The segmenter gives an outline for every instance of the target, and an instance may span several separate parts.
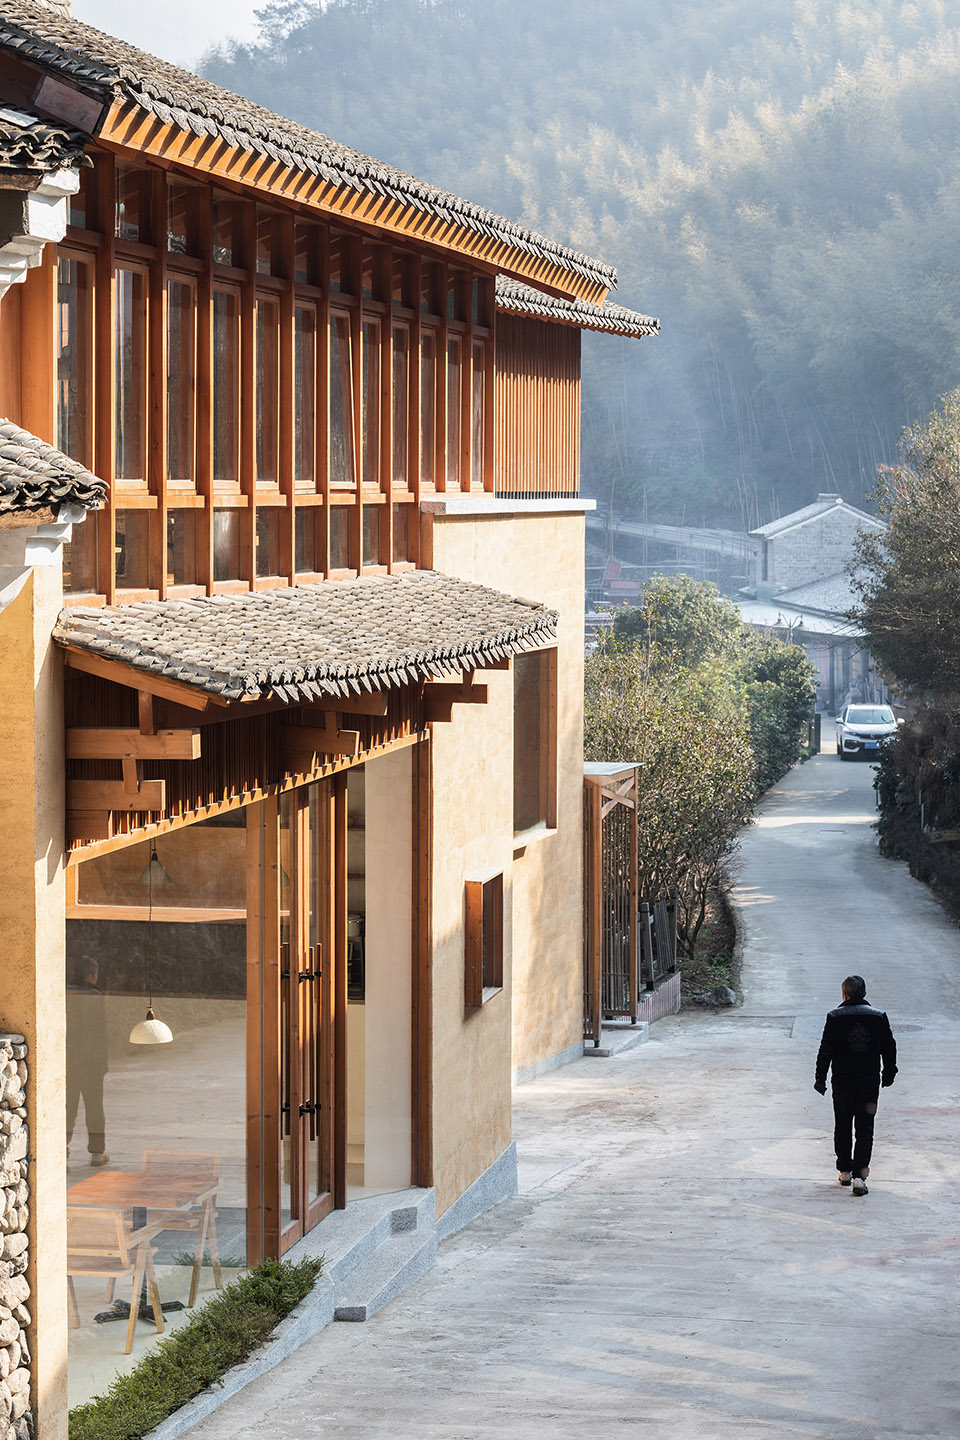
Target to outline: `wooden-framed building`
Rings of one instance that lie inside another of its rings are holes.
[[[513,1188],[510,1078],[572,1057],[581,1047],[581,841],[583,509],[578,493],[580,329],[648,336],[658,323],[609,303],[610,268],[284,120],[74,21],[63,3],[9,0],[0,16],[0,416],[0,710],[5,732],[0,910],[12,958],[0,977],[0,1023],[28,1038],[35,1185],[30,1237],[35,1410],[41,1440],[64,1436],[67,1357],[66,1222],[91,1202],[166,1167],[207,1175],[224,1267],[296,1250],[334,1208],[387,1191],[432,1187],[441,1235]],[[85,1394],[92,1297],[79,1296],[70,1373]],[[131,1045],[147,1004],[173,1033],[173,1044]],[[158,1258],[174,1290],[181,1269],[183,1240],[158,1235]]]

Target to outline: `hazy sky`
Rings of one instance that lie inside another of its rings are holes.
[[[254,9],[260,7],[261,0],[165,0],[161,3],[131,5],[128,0],[73,0],[73,13],[77,19],[126,40],[140,48],[176,64],[195,70],[199,58],[210,46],[231,35],[242,40],[252,39],[255,32]]]

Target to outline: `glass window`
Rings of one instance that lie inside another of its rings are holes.
[[[283,275],[282,252],[282,228],[279,216],[259,212],[257,220],[257,248],[256,267],[257,273],[274,276]]]
[[[151,239],[149,221],[149,201],[152,177],[149,172],[118,166],[116,173],[116,207],[115,230],[117,238],[136,242],[149,243]]]
[[[276,301],[258,298],[256,305],[256,474],[258,483],[275,484],[278,478],[279,340],[279,308]]]
[[[68,223],[79,228],[97,229],[95,169],[89,166],[82,166],[79,172],[79,190],[68,198]]]
[[[91,427],[92,285],[93,274],[91,264],[77,259],[62,256],[58,262],[57,360],[57,441],[59,449],[82,464],[89,465],[92,460]]]
[[[322,239],[319,227],[308,223],[297,223],[295,229],[295,281],[299,284],[321,285],[321,247]]]
[[[458,489],[460,482],[460,465],[461,343],[460,336],[449,336],[448,341],[447,368],[447,428],[446,463],[446,489]]]
[[[170,279],[167,284],[167,479],[173,485],[192,485],[195,479],[194,447],[196,398],[195,393],[196,349],[196,290],[194,281]]]
[[[408,561],[410,557],[409,519],[412,506],[408,504],[395,504],[393,508],[393,537],[392,558],[394,563],[400,563]]]
[[[341,283],[343,267],[343,254],[341,238],[331,238],[329,249],[329,278],[328,282],[330,291],[340,291],[343,287]]]
[[[380,506],[363,505],[363,566],[376,566],[381,563],[380,546]]]
[[[115,570],[117,587],[125,589],[150,589],[150,546],[151,512],[146,510],[119,509],[116,513],[115,546]]]
[[[193,256],[199,254],[197,217],[198,195],[197,187],[178,183],[169,183],[167,190],[167,248],[169,253]]]
[[[352,358],[352,340],[349,316],[332,315],[330,330],[330,484],[336,486],[355,486],[353,415]]]
[[[238,479],[239,385],[239,304],[236,292],[215,288],[213,296],[214,363],[213,368],[213,476],[215,483],[237,484]]]
[[[438,315],[441,313],[438,295],[439,289],[439,275],[438,266],[434,263],[428,262],[423,265],[422,270],[421,293],[421,313]]]
[[[423,330],[421,336],[420,379],[421,386],[420,401],[420,436],[421,444],[420,475],[422,484],[432,486],[435,480],[436,406],[437,340],[435,331]]]
[[[297,573],[314,573],[319,570],[317,536],[318,507],[310,506],[296,511],[295,522],[295,569]]]
[[[83,863],[78,870],[79,905],[72,906],[66,927],[66,1142],[70,1150],[67,1266],[76,1309],[69,1333],[70,1404],[80,1404],[103,1391],[146,1350],[162,1345],[177,1317],[167,1314],[164,1334],[138,1322],[132,1359],[123,1357],[126,1324],[96,1324],[96,1316],[112,1309],[105,1297],[106,1281],[88,1257],[99,1250],[102,1270],[117,1265],[116,1299],[128,1303],[132,1299],[130,1273],[121,1267],[137,1254],[136,1229],[166,1213],[175,1228],[150,1223],[147,1245],[164,1300],[201,1307],[241,1273],[247,1262],[246,836],[243,811],[186,827]],[[131,1044],[131,1034],[152,1002],[157,1018],[172,1031],[172,1044]],[[108,1156],[110,1172],[129,1189],[109,1210],[83,1187],[101,1181]],[[172,1216],[170,1186],[178,1193]]]
[[[371,486],[379,486],[380,464],[380,321],[364,320],[362,328],[362,466],[363,484]]]
[[[228,199],[217,199],[213,207],[212,256],[214,263],[239,267],[243,262],[241,247],[241,206],[239,201]]]
[[[484,404],[485,382],[485,348],[482,342],[474,342],[472,349],[471,446],[471,484],[476,487],[482,487],[484,480]]]
[[[269,506],[258,506],[256,514],[256,572],[258,576],[276,576],[282,574],[280,530],[281,520],[281,512],[279,507]]]
[[[146,284],[143,272],[119,266],[116,272],[115,330],[116,336],[115,370],[116,390],[115,426],[116,446],[116,477],[118,481],[143,481],[145,477],[146,451],[145,439],[146,403]]]
[[[353,569],[350,536],[350,522],[352,514],[352,507],[339,505],[331,507],[330,516],[330,551],[329,570]]]
[[[213,541],[214,553],[214,580],[219,581],[241,579],[241,518],[239,510],[221,508],[214,510]]]
[[[316,371],[316,314],[312,308],[296,307],[294,319],[294,479],[297,484],[314,486],[315,478]]]
[[[71,539],[63,545],[63,593],[99,593],[98,533],[98,512],[88,512],[83,520],[73,523],[71,529]]]
[[[167,523],[167,585],[199,584],[198,511],[191,509],[173,509],[168,512]]]
[[[393,461],[392,484],[405,487],[408,482],[408,425],[409,403],[409,335],[405,327],[393,327],[393,396],[392,415],[393,435],[392,439]]]
[[[555,825],[556,793],[556,687],[554,682],[556,651],[552,649],[531,652],[514,657],[514,828],[516,833]]]

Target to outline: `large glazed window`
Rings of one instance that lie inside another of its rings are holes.
[[[216,485],[237,485],[239,477],[238,463],[239,421],[239,302],[237,294],[231,290],[215,289],[213,297],[213,333],[214,347],[213,386],[213,478]]]
[[[294,481],[297,486],[313,488],[315,480],[316,371],[316,314],[312,308],[296,307],[294,319]]]
[[[378,321],[364,321],[362,328],[362,469],[364,485],[374,487],[379,486],[380,470],[380,326]]]
[[[57,328],[57,446],[66,454],[88,467],[92,462],[92,322],[93,266],[85,260],[64,255],[58,263]],[[97,523],[95,513],[82,523],[74,525],[71,539],[64,547],[64,592],[96,593],[98,588]]]
[[[190,280],[170,279],[167,285],[167,478],[170,485],[192,487],[195,481],[195,450],[196,284]]]
[[[278,464],[279,346],[279,307],[274,300],[257,299],[256,312],[256,394],[257,400],[256,423],[256,471],[258,483],[273,485],[278,481]]]
[[[330,317],[330,481],[332,486],[353,487],[355,482],[353,422],[352,341],[349,316],[335,314]]]
[[[116,406],[115,413],[116,478],[119,483],[144,483],[146,475],[146,400],[147,350],[146,281],[142,271],[119,266],[116,271],[115,360]]]
[[[106,1389],[117,1372],[127,1368],[128,1305],[145,1294],[147,1319],[134,1318],[130,1351],[134,1360],[159,1342],[148,1285],[152,1270],[159,1288],[165,1334],[234,1278],[248,1259],[246,1062],[247,1058],[246,835],[242,810],[157,837],[153,865],[149,841],[85,862],[78,869],[75,902],[68,907],[66,1016],[67,1270],[70,1293],[69,1401],[73,1406]],[[157,1018],[173,1033],[169,1044],[131,1043],[151,1001]]]
[[[556,826],[556,734],[557,720],[556,649],[546,649],[516,656],[513,663],[514,683],[514,829],[517,834]]]

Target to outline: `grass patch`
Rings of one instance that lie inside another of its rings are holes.
[[[322,1260],[306,1260],[296,1265],[269,1259],[229,1285],[182,1326],[152,1349],[130,1373],[118,1377],[106,1394],[73,1409],[69,1415],[69,1440],[141,1440],[167,1417],[244,1360],[271,1334],[275,1326],[310,1292],[322,1270]]]
[[[695,995],[704,993],[719,985],[725,985],[737,991],[739,978],[735,961],[736,928],[725,892],[714,890],[710,894],[706,919],[697,940],[696,951],[694,957],[681,957],[680,961],[682,1001],[689,1004]]]

